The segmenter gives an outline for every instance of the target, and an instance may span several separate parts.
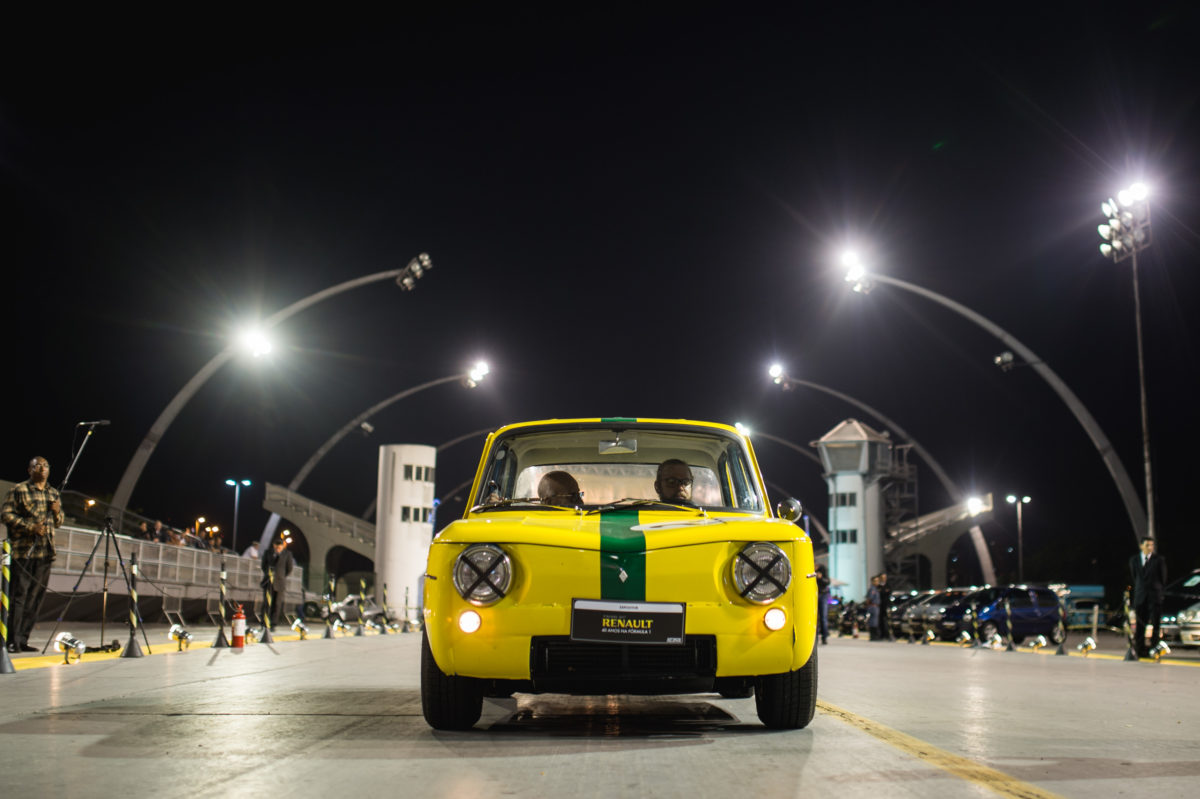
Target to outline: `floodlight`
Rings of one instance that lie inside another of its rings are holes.
[[[173,640],[178,642],[178,651],[181,652],[188,648],[193,637],[192,634],[179,624],[173,624],[168,633],[169,640]]]
[[[64,653],[65,663],[69,664],[73,662],[78,662],[86,649],[86,645],[79,639],[74,637],[71,633],[65,631],[58,634],[54,640],[53,644],[55,651]]]

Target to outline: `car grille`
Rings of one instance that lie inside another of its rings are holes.
[[[535,681],[542,678],[563,679],[585,679],[594,678],[617,679],[710,677],[716,674],[716,636],[693,635],[686,638],[684,645],[641,645],[576,642],[565,636],[533,637],[531,644],[531,675]]]

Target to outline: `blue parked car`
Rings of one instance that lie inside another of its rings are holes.
[[[1064,637],[1059,624],[1062,615],[1058,595],[1049,588],[1021,586],[984,587],[964,597],[943,611],[938,627],[939,636],[945,640],[955,640],[963,630],[973,631],[972,619],[964,612],[970,607],[976,615],[979,639],[988,641],[994,634],[1007,635],[1009,626],[1004,603],[1007,598],[1012,616],[1012,641],[1019,644],[1027,638],[1042,635],[1054,643],[1061,643]]]

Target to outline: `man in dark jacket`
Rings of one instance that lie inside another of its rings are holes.
[[[286,580],[292,571],[294,562],[293,557],[286,547],[286,540],[275,538],[270,549],[263,553],[261,561],[263,576],[261,584],[264,590],[264,597],[268,604],[268,619],[271,630],[277,628],[278,622],[282,615],[281,608],[285,595]]]
[[[1164,588],[1167,581],[1166,559],[1155,553],[1155,540],[1147,537],[1141,540],[1140,553],[1131,557],[1129,564],[1133,588],[1132,605],[1136,614],[1135,643],[1139,657],[1149,657],[1149,650],[1159,643]],[[1146,637],[1147,621],[1152,625],[1151,642],[1147,646]]]

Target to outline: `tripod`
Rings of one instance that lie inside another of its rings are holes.
[[[130,643],[122,657],[140,657],[141,653],[136,640],[136,628],[141,627],[147,650],[150,653],[150,647],[137,604],[136,584],[132,582],[126,568],[113,527],[113,519],[111,515],[105,517],[105,524],[102,534],[97,539],[87,560],[81,570],[79,576],[47,642],[41,651],[44,655],[53,640],[97,552],[102,541],[105,547],[103,577],[100,646],[86,648],[86,652],[113,652],[121,649],[119,641],[115,640],[110,644],[104,644],[108,597],[108,588],[110,563],[109,554],[110,547],[116,554],[122,576],[130,596]]]

